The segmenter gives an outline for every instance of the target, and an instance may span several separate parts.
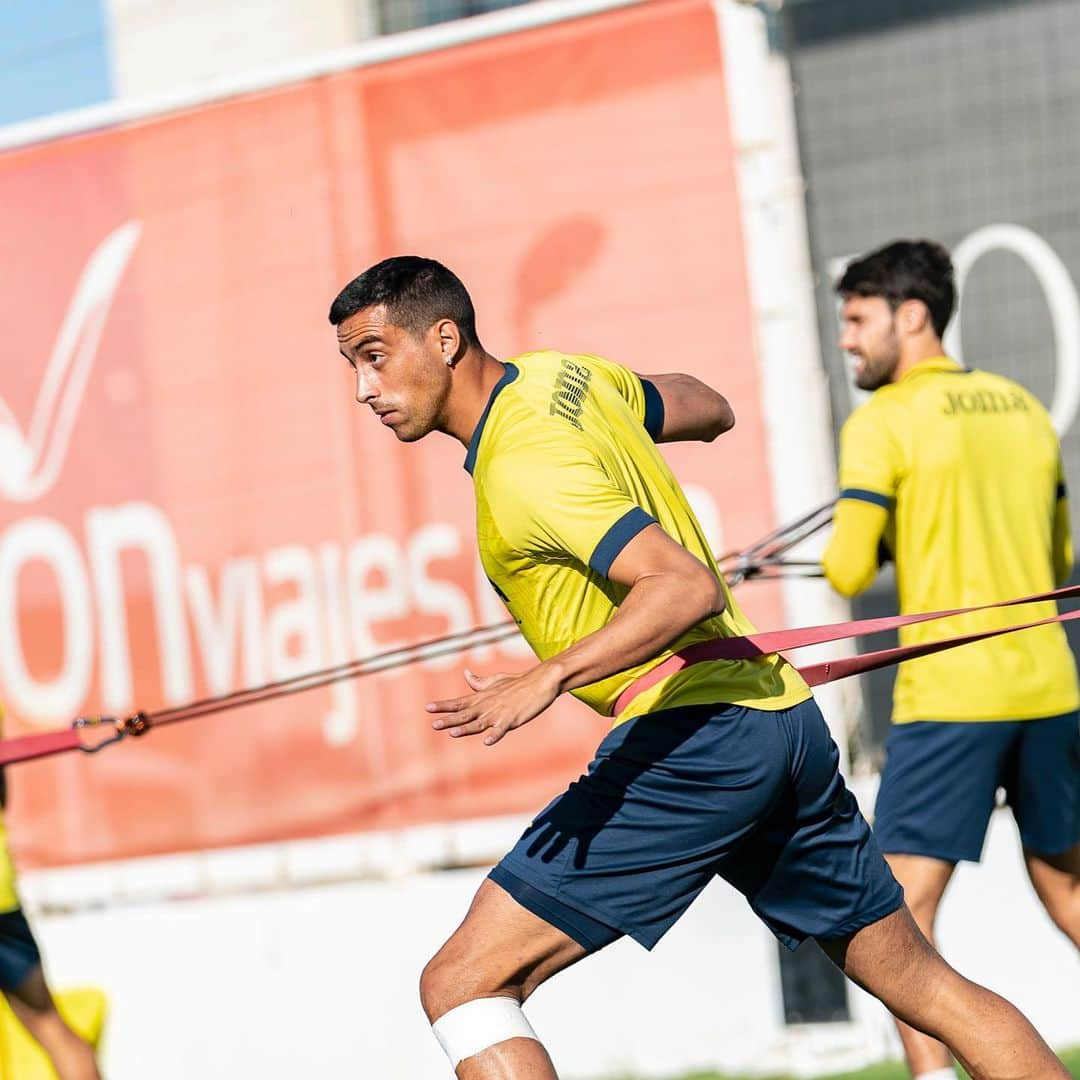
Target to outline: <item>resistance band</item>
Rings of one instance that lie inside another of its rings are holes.
[[[143,734],[150,729],[280,697],[422,659],[444,655],[506,638],[517,632],[516,623],[503,623],[395,650],[261,686],[154,712],[139,712],[125,718],[81,717],[66,729],[20,736],[0,742],[0,767],[76,749],[92,753],[127,736]],[[616,702],[616,713],[622,710],[634,696],[685,666],[705,660],[744,659],[885,631],[941,618],[1046,601],[1080,597],[1080,585],[978,606],[925,613],[882,617],[705,641],[683,649],[634,682]],[[954,647],[1026,629],[1080,618],[1079,609],[1032,622],[971,633],[926,643],[879,650],[815,664],[799,669],[809,685],[815,686]],[[106,738],[93,744],[84,741],[86,729],[100,726],[109,732]]]
[[[0,741],[0,767],[75,750],[94,753],[128,736],[143,735],[147,730],[265,701],[435,657],[453,654],[515,636],[519,629],[512,620],[449,635],[285,679],[152,712],[138,712],[123,718],[101,716],[79,717],[67,728],[22,735]],[[620,713],[634,696],[687,665],[711,659],[745,659],[890,630],[935,619],[993,609],[1080,596],[1080,585],[1025,597],[972,607],[916,614],[883,617],[712,640],[691,645],[653,668],[624,691],[614,709]],[[718,563],[729,585],[784,576],[822,576],[818,563],[785,559],[785,553],[830,522],[834,504],[831,500],[746,548],[719,556]],[[1025,629],[1080,618],[1079,610],[1033,622],[974,633],[922,644],[889,648],[799,668],[808,685],[815,686],[961,645]]]

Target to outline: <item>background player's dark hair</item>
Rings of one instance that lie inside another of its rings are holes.
[[[397,256],[385,260],[369,268],[343,288],[330,307],[329,321],[336,326],[365,308],[385,305],[390,322],[420,338],[438,320],[446,318],[455,321],[465,345],[479,347],[472,301],[462,282],[447,268],[436,261],[415,256]]]
[[[920,300],[927,306],[935,333],[942,336],[954,310],[956,291],[953,267],[949,253],[942,245],[926,240],[899,240],[851,261],[835,286],[836,292],[842,296],[882,297],[889,303],[893,310],[906,300]]]

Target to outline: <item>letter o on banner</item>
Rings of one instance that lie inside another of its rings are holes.
[[[1023,259],[1038,280],[1048,303],[1055,342],[1056,360],[1056,375],[1050,411],[1052,420],[1059,437],[1064,436],[1074,423],[1080,403],[1080,302],[1075,284],[1067,268],[1058,255],[1042,237],[1027,228],[1011,224],[995,224],[976,229],[951,252],[956,273],[957,294],[962,300],[964,283],[974,263],[983,255],[996,250],[1011,252]],[[962,364],[961,313],[959,309],[945,335],[945,350]]]
[[[60,523],[46,518],[28,518],[16,523],[0,537],[0,668],[4,692],[13,713],[25,717],[46,718],[55,723],[70,718],[86,699],[91,677],[93,636],[91,598],[85,568],[77,544]],[[52,571],[60,596],[60,615],[63,621],[63,658],[60,672],[48,683],[37,681],[28,669],[18,619],[18,581],[25,564],[36,560],[45,563]]]

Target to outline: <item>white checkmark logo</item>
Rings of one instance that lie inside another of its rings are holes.
[[[78,412],[116,290],[141,234],[141,224],[129,221],[111,232],[91,255],[73,295],[47,365],[28,428],[24,432],[7,403],[0,397],[0,495],[18,503],[38,499],[54,485],[62,467]]]

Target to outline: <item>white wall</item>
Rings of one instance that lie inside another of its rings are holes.
[[[116,98],[130,98],[190,87],[269,65],[283,63],[349,45],[372,35],[377,30],[373,0],[226,0],[110,0],[112,64]]]
[[[40,910],[47,897],[60,901],[56,876],[28,874],[24,892],[55,985],[102,985],[111,1000],[104,1064],[110,1080],[204,1080],[378,1077],[382,1080],[451,1077],[419,1008],[416,985],[423,963],[459,922],[484,872],[474,869],[406,874],[387,880],[290,887],[263,877],[263,890],[191,899],[140,901],[130,885],[136,864],[114,871],[114,890],[131,898],[65,915]],[[627,939],[557,977],[537,993],[526,1011],[567,1079],[632,1074],[653,1078],[713,1067],[742,1072],[793,1071],[799,1074],[854,1067],[890,1054],[896,1044],[887,1017],[878,1004],[852,988],[854,1023],[799,1029],[783,1028],[775,943],[736,892],[717,881],[650,955]],[[1080,1044],[1080,961],[1045,917],[1023,875],[1011,816],[996,813],[983,866],[963,867],[943,909],[941,933],[944,952],[962,971],[1011,997],[1056,1045]],[[486,839],[512,841],[521,822],[505,821]],[[235,870],[232,881],[251,889],[260,877]],[[227,890],[229,876],[211,871],[203,876]],[[263,851],[285,866],[280,848]]]
[[[411,1080],[450,1074],[419,1008],[416,985],[423,963],[460,920],[483,872],[467,870],[417,875],[400,881],[330,886],[259,895],[133,907],[36,920],[57,983],[92,979],[108,988],[113,1005],[105,1065],[111,1080],[252,1077],[283,1080],[303,1075]],[[775,1026],[770,945],[738,897],[717,889],[649,959],[633,943],[621,942],[541,990],[528,1011],[565,1075],[581,1077],[634,1069],[653,1076],[674,1065],[704,1065],[767,1043]]]

